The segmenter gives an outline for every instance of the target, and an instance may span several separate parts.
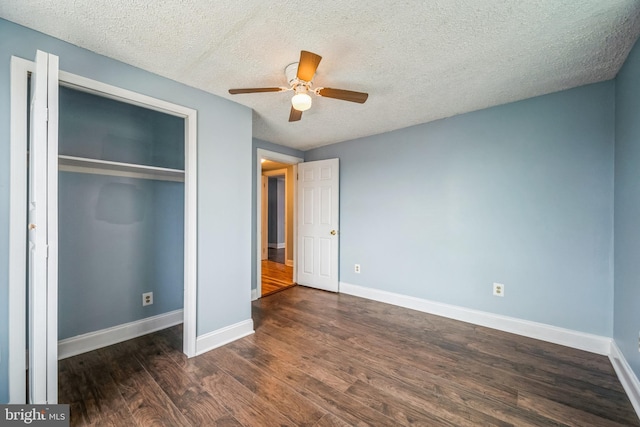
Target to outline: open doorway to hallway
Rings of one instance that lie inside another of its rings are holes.
[[[294,165],[277,162],[272,160],[262,159],[261,164],[262,177],[261,230],[261,297],[266,296],[294,286],[295,282],[293,273],[294,257],[294,208]]]

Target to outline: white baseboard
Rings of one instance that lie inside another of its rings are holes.
[[[253,324],[253,319],[249,319],[211,332],[196,338],[196,355],[202,354],[221,346],[254,333]]]
[[[177,310],[109,328],[76,336],[58,341],[58,358],[59,360],[111,345],[134,338],[179,324],[183,322],[183,309]]]
[[[257,300],[259,296],[258,291],[257,289],[252,289],[251,292],[251,301],[253,301]]]
[[[639,417],[640,417],[640,381],[633,371],[620,350],[614,341],[611,345],[611,351],[609,358],[624,389]]]
[[[609,355],[612,342],[611,338],[581,332],[549,325],[462,307],[364,287],[340,282],[340,292],[377,301],[466,322],[528,337],[583,350],[602,355]]]

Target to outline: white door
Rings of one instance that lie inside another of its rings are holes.
[[[31,78],[29,157],[28,225],[28,248],[29,328],[29,404],[57,404],[58,373],[57,368],[57,225],[58,137],[57,120],[58,92],[58,57],[38,50],[36,55],[35,70]]]
[[[319,161],[298,163],[298,254],[297,283],[303,285],[334,292],[338,292],[339,204],[339,158]]]

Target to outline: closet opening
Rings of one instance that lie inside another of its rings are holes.
[[[87,336],[107,336],[110,328],[136,325],[142,333],[182,323],[184,279],[184,221],[185,119],[118,100],[64,86],[59,86],[59,124],[58,143],[59,161],[58,184],[58,321],[59,359],[77,353],[79,342]],[[154,319],[154,326],[147,326],[149,317]]]

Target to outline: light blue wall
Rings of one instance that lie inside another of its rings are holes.
[[[285,147],[255,138],[252,139],[252,160],[251,173],[252,187],[251,210],[251,291],[257,288],[256,266],[257,258],[257,248],[256,244],[257,240],[256,217],[257,208],[256,203],[257,194],[256,193],[256,186],[257,154],[257,150],[262,149],[271,151],[300,158],[304,158],[304,152],[289,147]]]
[[[183,183],[61,172],[59,182],[59,340],[183,308],[184,271],[183,266],[184,187]],[[142,292],[154,292],[154,304],[142,307]]]
[[[613,80],[391,132],[306,151],[305,161],[333,158],[340,158],[340,278],[343,282],[606,336],[613,336],[613,273],[612,268],[613,214],[614,84]],[[492,282],[505,284],[505,297],[492,296]],[[353,273],[353,264],[361,264],[361,274]]]
[[[37,48],[60,56],[60,69],[198,110],[198,307],[197,334],[201,335],[250,318],[251,246],[252,190],[251,175],[247,173],[252,164],[252,111],[246,107],[93,53],[45,35],[0,19],[0,402],[8,401],[7,329],[9,180],[10,66],[11,54],[28,59],[33,59]]]
[[[615,166],[615,291],[614,314],[614,339],[637,376],[640,377],[640,352],[638,352],[638,338],[640,331],[640,116],[640,43],[636,43],[616,79],[616,143]]]
[[[59,87],[59,154],[66,155],[184,170],[184,119],[145,108],[65,87]]]

